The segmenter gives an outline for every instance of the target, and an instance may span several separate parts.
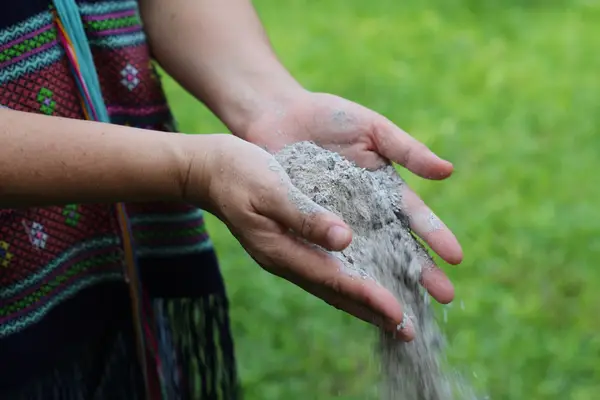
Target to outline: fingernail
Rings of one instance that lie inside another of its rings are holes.
[[[340,226],[333,226],[328,230],[327,237],[329,243],[333,248],[338,249],[345,247],[349,242],[351,238],[351,232],[347,229]]]

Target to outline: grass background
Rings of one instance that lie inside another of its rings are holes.
[[[457,286],[457,300],[466,306],[448,308],[445,329],[450,340],[450,360],[493,399],[561,399],[588,400],[600,398],[600,271],[596,265],[600,251],[600,133],[600,46],[600,1],[554,0],[326,0],[255,0],[255,4],[285,65],[309,88],[339,94],[381,112],[455,164],[456,173],[447,183],[423,182],[403,174],[454,231],[464,245],[465,261],[461,266],[446,269]],[[208,218],[213,238],[221,259],[232,304],[232,317],[241,374],[248,399],[375,399],[376,364],[371,351],[372,330],[256,267],[218,220]],[[165,85],[183,131],[192,132],[224,131],[222,124],[168,79]]]

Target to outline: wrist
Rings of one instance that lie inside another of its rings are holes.
[[[290,102],[299,96],[307,92],[285,69],[281,68],[273,73],[265,72],[250,74],[237,84],[229,86],[231,93],[224,91],[223,95],[211,107],[215,113],[231,131],[235,135],[245,140],[249,140],[248,134],[252,125],[266,116],[282,115]]]
[[[186,134],[154,131],[144,131],[134,128],[125,128],[131,131],[124,134],[128,136],[122,144],[124,149],[128,148],[127,153],[133,152],[127,167],[134,169],[136,178],[130,180],[129,184],[135,192],[132,198],[140,201],[172,201],[176,202],[184,200],[183,183],[182,179],[185,175],[186,168],[189,163],[189,152],[185,144]]]
[[[228,141],[233,139],[240,140],[228,134],[179,134],[178,139],[178,151],[179,155],[177,165],[177,178],[179,199],[188,202],[200,205],[206,209],[211,210],[211,188],[214,176],[229,166],[220,164],[228,158],[224,154],[228,146]]]

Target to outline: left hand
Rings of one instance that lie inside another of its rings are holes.
[[[323,147],[341,154],[364,168],[375,169],[383,166],[391,161],[398,163],[417,175],[428,179],[441,180],[450,176],[453,170],[452,164],[438,157],[425,146],[381,115],[360,105],[334,95],[318,93],[302,92],[284,103],[280,103],[280,107],[263,114],[255,121],[249,124],[242,136],[248,140],[267,149],[271,152],[276,152],[286,145],[301,141],[312,141]],[[404,210],[408,214],[413,232],[419,236],[443,259],[451,264],[459,264],[462,260],[462,250],[456,238],[414,192],[405,184],[401,195]],[[444,273],[435,265],[423,267],[422,284],[435,299],[442,303],[450,303],[454,297],[454,288]]]

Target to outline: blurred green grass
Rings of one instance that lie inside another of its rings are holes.
[[[455,176],[443,183],[419,181],[405,172],[404,176],[455,232],[464,246],[465,262],[459,267],[445,268],[457,286],[457,300],[466,306],[449,308],[445,328],[450,340],[450,360],[493,399],[563,399],[588,400],[600,397],[600,271],[596,265],[600,248],[600,188],[598,176],[600,168],[600,50],[600,5],[599,1],[521,0],[331,0],[319,2],[304,0],[255,0],[255,4],[285,65],[310,89],[337,93],[381,112],[455,164]],[[241,374],[248,399],[374,399],[377,365],[372,354],[372,330],[256,267],[218,221],[209,217],[210,227],[224,270],[232,306],[232,317]],[[187,132],[223,132],[221,123],[168,79],[165,84],[181,129]]]

